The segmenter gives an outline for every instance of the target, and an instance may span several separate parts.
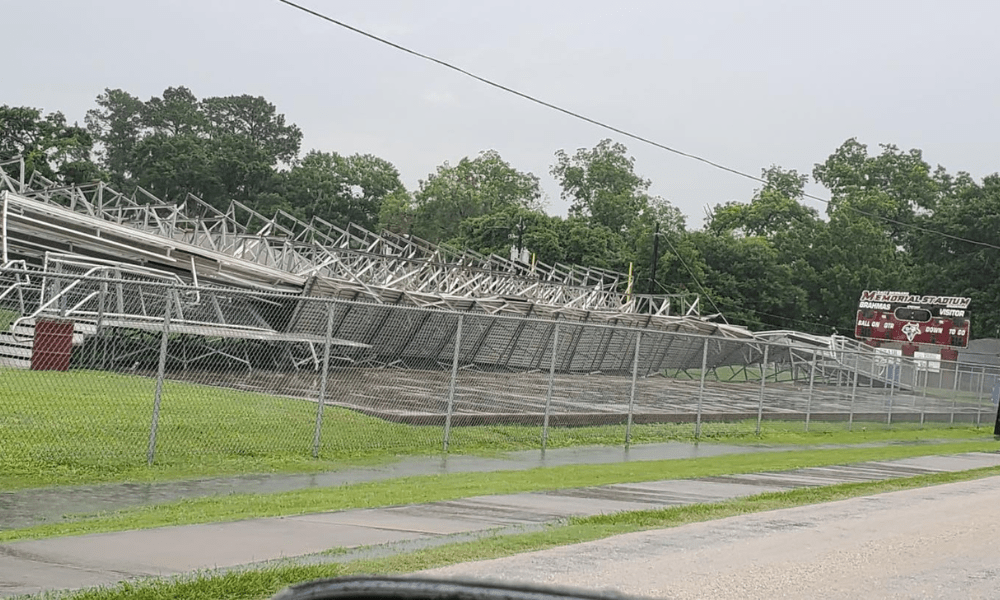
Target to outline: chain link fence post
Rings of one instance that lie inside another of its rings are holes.
[[[543,452],[547,447],[548,431],[549,425],[551,402],[554,385],[554,378],[557,359],[559,339],[559,324],[556,323],[553,330],[552,341],[552,349],[547,391],[544,411],[542,436],[541,445]]]
[[[153,409],[147,453],[147,466],[152,466],[155,458],[155,454],[158,430],[158,426],[167,357],[169,330],[172,308],[172,290],[168,287],[165,291],[165,305],[157,373],[157,378],[155,388]]]
[[[460,349],[462,337],[463,315],[459,315],[455,338],[452,371],[447,403],[447,409],[444,428],[443,447],[443,452],[448,452],[450,440],[450,432],[454,403],[454,399],[457,381],[457,377]]]
[[[811,404],[813,399],[814,391],[815,376],[818,360],[815,354],[814,355],[810,370],[809,387],[807,398],[805,421],[805,432],[808,433],[809,429],[811,414]]]
[[[326,328],[323,358],[321,372],[321,379],[319,383],[317,410],[312,450],[312,455],[314,459],[318,459],[322,432],[322,422],[325,403],[328,378],[334,317],[334,313],[332,303],[326,303],[327,315],[327,324]]]
[[[760,370],[761,376],[756,426],[755,434],[759,437],[761,434],[761,429],[764,397],[769,349],[769,345],[765,345]]]
[[[857,352],[853,353],[854,361],[853,369],[854,373],[850,402],[848,428],[849,432],[853,430],[853,424],[858,380],[858,357]]]
[[[890,388],[890,393],[888,397],[887,416],[886,421],[887,427],[891,429],[892,423],[892,418],[893,402],[894,398]],[[890,379],[890,386],[892,385]]]
[[[959,364],[957,360],[953,362],[954,368],[952,398],[951,409],[949,423],[950,425],[954,425],[955,415],[957,404],[957,399],[960,388],[959,383],[960,377]]]
[[[981,369],[977,395],[977,400],[976,404],[977,408],[976,422],[976,426],[978,429],[981,425],[982,401],[983,401],[982,397],[985,375],[985,365]]]
[[[102,345],[101,343],[103,331],[104,312],[107,293],[107,282],[103,280],[99,283],[98,302],[98,308],[95,326],[94,338],[91,349],[90,368],[95,370],[99,369],[103,371],[105,362],[103,355],[99,362],[97,358],[98,352],[98,347]]]
[[[952,361],[952,369],[954,373],[952,384],[953,397],[957,397],[957,394],[960,389],[960,379],[961,377],[960,366],[957,360]]]
[[[891,399],[894,395],[896,390],[896,381],[897,377],[900,377],[900,373],[901,365],[898,370],[895,363],[894,357],[886,358],[886,373],[890,386],[889,394]]]
[[[707,365],[708,343],[708,338],[705,338],[703,346],[703,352],[700,375],[700,380],[695,429],[694,436],[696,440],[700,438],[703,404],[704,396]]]
[[[928,382],[926,376],[923,389],[923,399],[920,406],[920,428],[923,428],[925,421],[927,408],[926,393]],[[917,392],[917,385],[915,380],[915,382],[913,391],[914,399],[913,403],[915,408],[917,402],[916,398]],[[916,374],[916,367],[914,367],[915,372]]]
[[[634,353],[632,375],[630,395],[628,410],[625,440],[625,447],[628,448],[631,442],[631,434],[637,382],[637,376],[642,334],[641,331],[636,333],[636,340]]]

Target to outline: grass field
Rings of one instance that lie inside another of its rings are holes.
[[[923,476],[871,483],[855,483],[766,494],[717,503],[572,519],[567,524],[548,527],[544,531],[502,536],[494,536],[378,558],[319,564],[298,564],[293,561],[272,566],[219,573],[203,572],[180,578],[161,578],[69,593],[63,597],[67,600],[226,600],[233,599],[256,600],[270,597],[285,586],[314,579],[354,575],[384,575],[401,574],[470,561],[485,560],[599,539],[637,531],[680,526],[689,523],[850,498],[866,495],[962,481],[1000,474],[1000,467],[963,472]]]
[[[443,431],[439,426],[415,426],[391,423],[335,407],[325,409],[319,460],[311,456],[317,404],[308,401],[170,381],[164,384],[154,466],[146,466],[155,382],[149,378],[100,372],[72,371],[67,373],[0,370],[0,489],[101,482],[166,480],[226,474],[319,471],[386,461],[404,455],[433,455],[441,452]],[[844,424],[814,423],[808,435],[800,423],[765,422],[761,437],[755,434],[755,423],[704,423],[702,440],[735,443],[796,444],[843,444],[897,440],[966,439],[990,433],[970,426],[921,428],[911,424],[887,430],[880,424],[855,423],[854,432],[846,432]],[[454,427],[449,450],[459,453],[492,454],[540,447],[541,428],[522,426]],[[625,427],[613,426],[550,429],[550,448],[584,445],[623,445]],[[694,440],[692,424],[635,425],[632,443]]]
[[[0,334],[9,331],[11,325],[20,315],[20,313],[1,308],[0,309]]]
[[[62,522],[0,531],[0,543],[18,540],[246,519],[439,501],[475,496],[552,490],[624,483],[782,470],[877,460],[890,460],[919,456],[997,450],[997,442],[991,441],[959,442],[930,445],[900,445],[871,448],[848,448],[781,452],[760,454],[738,454],[712,457],[593,465],[573,465],[517,471],[480,472],[411,477],[322,488],[313,488],[270,494],[240,494],[190,499],[96,515],[67,517]]]

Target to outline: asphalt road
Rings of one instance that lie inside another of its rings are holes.
[[[435,575],[541,583],[591,589],[611,589],[627,594],[669,599],[832,598],[937,598],[960,599],[1000,597],[1000,476],[984,479],[757,514],[628,535],[502,559],[463,564],[426,572]]]

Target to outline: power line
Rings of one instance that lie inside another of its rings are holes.
[[[742,304],[731,298],[720,298],[720,302],[731,305],[734,308],[745,312],[767,317],[783,320],[789,322],[815,326],[821,329],[826,330],[833,329],[841,333],[846,332],[851,330],[834,327],[828,323],[822,323],[794,318],[782,315],[778,315],[743,306]],[[656,285],[666,292],[671,293],[670,289],[657,280]]]
[[[619,128],[511,88],[466,70],[443,60],[421,53],[338,20],[289,0],[277,0],[282,3],[318,18],[403,52],[433,63],[471,78],[487,85],[574,118],[643,143],[759,183],[768,184],[766,179],[669,146]],[[842,205],[847,209],[862,215],[904,227],[909,227],[921,232],[942,236],[953,240],[1000,250],[1000,246],[961,237],[883,216],[848,205]],[[803,192],[802,197],[829,204],[833,201]]]
[[[433,63],[466,76],[487,85],[534,103],[651,146],[682,156],[759,183],[768,184],[765,179],[677,149],[586,116],[519,91],[473,73],[450,63],[408,48],[288,0],[277,0],[282,3],[318,18],[403,52]],[[847,204],[842,206],[855,213],[896,225],[966,243],[1000,250],[1000,246],[956,236],[869,212]],[[720,315],[722,312],[666,236],[671,248],[699,288]],[[832,204],[831,200],[803,192],[802,197],[818,201],[825,204]],[[742,308],[753,313],[776,318],[785,318],[778,315],[772,315],[751,309]],[[793,319],[803,324],[822,325]]]
[[[716,311],[722,318],[724,323],[728,324],[728,322],[720,309],[704,287],[699,279],[688,266],[680,254],[669,239],[669,235],[662,234],[661,236],[667,243],[678,259],[691,276],[693,280],[704,295],[712,305]]]

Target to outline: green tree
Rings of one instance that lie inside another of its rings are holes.
[[[629,261],[634,263],[634,290],[638,293],[648,293],[655,294],[688,292],[687,285],[694,283],[677,253],[687,262],[699,263],[700,257],[690,244],[686,228],[686,220],[682,212],[668,202],[659,198],[652,197],[642,215],[636,219],[630,229],[626,244],[632,251]],[[653,256],[654,247],[657,251],[656,264],[656,279],[652,280]]]
[[[709,217],[705,230],[717,236],[726,236],[765,243],[774,253],[775,265],[787,266],[787,273],[775,274],[771,290],[760,290],[759,295],[776,295],[770,300],[755,299],[754,303],[761,312],[780,311],[760,316],[759,322],[772,327],[788,327],[827,335],[834,324],[825,322],[828,311],[824,304],[825,298],[816,269],[819,262],[826,260],[820,255],[826,251],[819,239],[827,224],[819,218],[818,212],[802,203],[807,176],[775,166],[762,170],[764,185],[757,190],[749,203],[729,202],[715,207]],[[729,298],[728,302],[737,303],[736,299]],[[725,270],[725,264],[717,267]]]
[[[765,181],[764,185],[757,190],[749,203],[730,202],[714,207],[706,227],[715,233],[729,232],[739,236],[760,236],[768,238],[778,238],[790,231],[802,227],[810,228],[818,219],[817,211],[802,204],[804,188],[809,176],[799,174],[793,170],[784,170],[776,165],[762,171],[762,177]]]
[[[920,150],[914,149],[904,152],[889,144],[881,145],[881,154],[869,156],[868,147],[851,138],[823,163],[816,165],[813,173],[816,180],[830,190],[832,200],[827,208],[828,222],[819,232],[813,244],[814,292],[814,319],[830,322],[842,332],[852,331],[857,299],[863,289],[906,289],[914,284],[914,256],[911,251],[918,242],[921,234],[911,226],[921,221],[921,214],[934,214],[942,197],[942,183],[924,160]]]
[[[275,106],[262,97],[240,95],[208,98],[200,102],[200,116],[206,123],[203,128],[213,161],[213,169],[224,190],[226,196],[255,206],[260,196],[274,185],[274,175],[280,167],[291,162],[298,154],[303,133],[296,125],[287,123],[284,115],[278,113]]]
[[[276,106],[259,96],[241,95],[237,96],[215,97],[205,99],[201,104],[203,114],[208,123],[207,130],[211,137],[236,136],[244,139],[264,157],[270,164],[289,163],[297,156],[301,145],[302,133],[298,126],[287,123],[284,115],[277,112]]]
[[[572,216],[562,222],[560,230],[560,244],[563,249],[563,262],[570,264],[595,267],[614,270],[621,272],[627,271],[629,263],[634,255],[627,246],[623,237],[616,232],[602,225],[596,225],[583,218]]]
[[[274,204],[273,199],[263,197],[275,189],[278,171],[297,156],[302,135],[298,127],[287,122],[265,98],[245,95],[199,99],[186,87],[166,88],[163,93],[144,102],[122,90],[107,90],[97,98],[97,107],[87,113],[87,128],[102,147],[101,160],[117,185],[138,185],[167,200],[177,200],[189,192],[221,208],[232,198],[256,207],[257,203]]]
[[[224,207],[224,189],[213,167],[213,157],[205,139],[190,134],[172,135],[165,132],[157,132],[142,138],[135,145],[132,151],[129,170],[133,175],[128,182],[139,186],[165,201],[181,201],[190,193],[220,208]]]
[[[913,235],[913,292],[967,296],[973,300],[970,306],[972,335],[976,337],[1000,337],[1000,316],[994,308],[1000,298],[1000,251],[994,247],[1000,247],[1000,174],[991,174],[978,183],[969,174],[961,172],[953,178],[939,168],[936,177],[943,192],[935,210],[921,215],[917,223],[925,229]],[[932,232],[940,232],[948,235],[940,235]]]
[[[153,134],[161,134],[174,137],[186,136],[205,137],[205,130],[208,123],[200,102],[194,94],[186,87],[172,87],[164,90],[160,97],[152,97],[142,105],[140,111],[143,127]]]
[[[701,232],[692,235],[692,240],[705,264],[702,282],[711,299],[703,299],[702,312],[717,306],[729,321],[753,329],[796,328],[796,317],[805,301],[805,293],[794,283],[790,265],[782,263],[774,246],[763,236],[738,237]]]
[[[540,211],[528,209],[520,206],[507,206],[499,210],[483,215],[466,219],[459,224],[459,234],[448,243],[453,246],[469,248],[483,254],[494,254],[504,257],[509,256],[511,247],[519,244],[535,256],[536,260],[548,264],[565,261],[565,252],[560,242],[561,218],[547,215]]]
[[[381,231],[387,231],[398,234],[410,234],[415,216],[415,211],[411,194],[404,189],[385,195],[380,207],[377,229]]]
[[[931,167],[923,160],[921,151],[915,148],[905,152],[890,144],[882,144],[879,156],[869,156],[867,146],[852,138],[843,143],[825,162],[815,165],[813,177],[831,192],[831,201],[828,207],[828,215],[839,209],[853,210],[857,215],[873,217],[894,240],[901,245],[907,244],[908,224],[912,223],[917,210],[933,210],[940,194],[939,186],[932,175]]]
[[[121,187],[131,180],[133,174],[132,170],[135,158],[135,148],[140,140],[145,118],[143,102],[138,98],[120,89],[106,89],[96,99],[97,107],[88,111],[85,120],[87,128],[94,140],[99,143],[98,162],[108,173],[112,184]]]
[[[316,216],[335,225],[343,227],[352,222],[368,229],[377,229],[382,211],[382,205],[388,197],[397,202],[407,197],[406,190],[400,180],[398,171],[391,163],[375,156],[358,154],[345,157],[335,153],[311,151],[287,173],[284,187],[285,197],[294,213],[305,219]]]
[[[40,109],[28,107],[14,107],[5,105],[0,107],[0,161],[20,156],[24,159],[26,173],[36,172],[56,182],[71,184],[92,181],[100,178],[100,170],[91,159],[93,140],[87,130],[75,124],[70,126],[61,112],[55,112],[44,115]]]
[[[634,158],[628,156],[626,147],[609,139],[601,140],[593,149],[579,148],[572,157],[562,150],[556,151],[556,162],[551,169],[551,173],[558,181],[562,189],[562,197],[570,202],[570,216],[584,218],[615,233],[625,233],[649,206],[648,189],[651,183],[634,172]]]
[[[450,240],[459,234],[459,225],[466,219],[482,216],[508,207],[539,208],[541,195],[538,178],[532,174],[520,172],[504,161],[496,151],[488,150],[473,159],[463,158],[454,167],[446,162],[425,180],[420,181],[418,190],[414,195],[414,211],[413,234],[433,242]]]
[[[826,227],[819,229],[814,241],[817,251],[811,255],[810,263],[812,267],[811,302],[809,320],[826,325],[843,335],[852,335],[858,300],[864,289],[907,289],[910,281],[910,259],[886,233],[882,222],[844,210],[834,210]]]

